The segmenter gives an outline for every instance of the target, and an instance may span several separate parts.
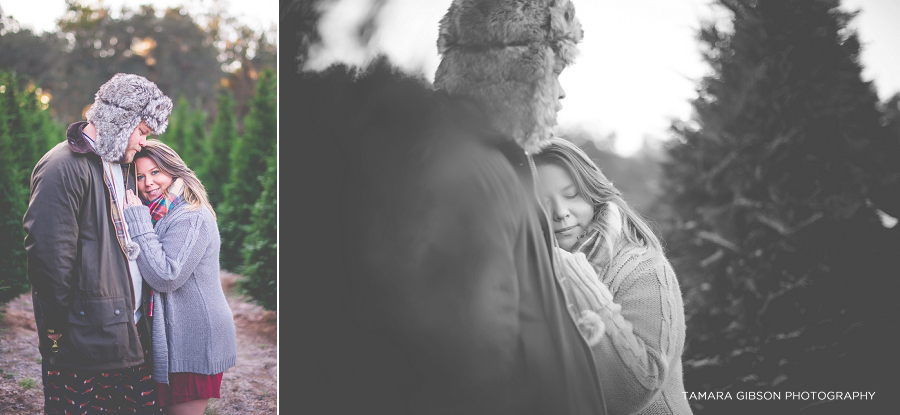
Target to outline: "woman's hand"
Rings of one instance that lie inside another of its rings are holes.
[[[139,198],[134,194],[132,190],[128,189],[126,191],[125,206],[128,207],[139,206],[143,205],[143,204]]]
[[[571,268],[572,272],[576,272],[579,277],[592,280],[597,280],[597,274],[590,262],[586,257],[584,253],[580,252],[572,253],[558,247],[554,247],[554,248],[563,265],[563,269],[567,268]]]
[[[612,295],[599,279],[592,265],[581,252],[571,253],[560,248],[554,248],[556,255],[559,260],[558,268],[565,278],[562,283],[569,304],[576,322],[589,344],[593,345],[599,342],[605,332],[605,325],[599,313],[605,307],[615,308],[620,306],[613,303]]]
[[[583,253],[571,253],[559,248],[555,248],[556,256],[559,260],[558,268],[561,273],[561,276],[565,278],[562,283],[563,287],[566,292],[567,299],[574,308],[577,315],[586,310],[596,310],[601,307],[600,296],[595,286],[599,281],[593,269]]]
[[[600,342],[605,332],[606,325],[599,314],[590,310],[582,311],[576,322],[580,330],[584,335],[587,342],[590,346],[594,346]]]
[[[560,268],[565,276],[576,279],[579,283],[591,291],[594,295],[607,301],[612,301],[613,297],[607,288],[603,284],[598,276],[594,267],[582,252],[570,253],[559,248],[555,248],[561,261]]]

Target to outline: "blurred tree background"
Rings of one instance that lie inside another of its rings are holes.
[[[22,221],[27,206],[31,170],[46,150],[50,148],[53,137],[64,137],[64,128],[50,120],[49,115],[40,99],[40,94],[32,84],[21,85],[15,75],[0,68],[0,304],[16,297],[30,287],[27,277],[25,255],[23,242],[25,238]]]
[[[6,16],[0,8],[0,304],[29,289],[24,258],[22,219],[27,205],[30,174],[39,157],[63,139],[66,125],[82,119],[98,88],[117,72],[141,74],[157,84],[175,103],[166,132],[157,138],[173,147],[206,185],[223,237],[222,268],[242,275],[238,287],[268,310],[276,309],[276,259],[277,119],[277,45],[274,40],[275,28],[257,31],[221,10],[193,16],[181,7],[158,10],[149,4],[134,9],[124,8],[115,17],[103,6],[89,6],[67,0],[67,12],[58,21],[58,31],[37,34],[20,27],[14,16]],[[241,197],[230,197],[227,192],[240,192]],[[232,220],[238,214],[240,222]]]
[[[699,47],[712,72],[698,83],[692,119],[672,121],[669,140],[661,147],[648,144],[637,154],[626,158],[611,151],[615,137],[596,137],[578,129],[558,132],[583,148],[659,233],[680,281],[686,309],[687,333],[684,361],[686,391],[699,392],[778,391],[872,391],[885,403],[899,382],[894,374],[899,366],[889,335],[900,327],[897,297],[900,291],[900,171],[900,93],[881,103],[872,83],[862,80],[859,39],[850,25],[856,13],[845,11],[838,0],[715,0],[711,6],[727,13],[726,21],[706,22],[697,35]],[[312,1],[288,0],[281,3],[282,46],[288,54],[282,70],[297,72],[321,38],[316,25],[328,0]],[[874,413],[858,402],[783,400],[766,402],[691,400],[696,414],[751,413]],[[374,19],[369,18],[356,31],[362,45],[372,36]],[[386,2],[372,0],[370,15],[376,15]]]
[[[829,391],[862,390],[890,393],[896,381],[872,372],[881,367],[897,368],[897,360],[884,334],[896,329],[900,233],[893,218],[900,216],[900,136],[897,129],[897,97],[881,104],[872,85],[861,78],[860,45],[856,33],[847,26],[855,15],[839,9],[839,1],[791,0],[719,0],[717,5],[728,9],[732,17],[727,31],[709,23],[698,36],[713,74],[703,79],[693,102],[695,119],[672,124],[673,140],[667,152],[662,193],[654,214],[661,222],[671,261],[680,278],[687,309],[686,388],[693,391],[814,390]],[[811,407],[809,401],[777,402],[779,410],[800,411],[851,410],[837,401]],[[730,401],[692,401],[697,413],[724,413],[734,406]]]

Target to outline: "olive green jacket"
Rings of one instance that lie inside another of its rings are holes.
[[[144,363],[142,348],[133,315],[134,295],[127,258],[116,237],[116,231],[111,218],[109,192],[104,181],[101,160],[81,134],[86,122],[76,122],[67,127],[66,141],[58,144],[43,156],[32,171],[29,205],[23,220],[29,279],[31,283],[35,317],[39,335],[39,349],[43,359],[52,364],[75,369],[94,370],[121,368]],[[59,333],[58,348],[55,352],[47,333]],[[134,189],[134,178],[126,174],[126,186]]]

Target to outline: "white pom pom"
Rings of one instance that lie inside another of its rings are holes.
[[[129,260],[136,260],[140,253],[140,246],[136,243],[130,240],[125,246],[125,251],[127,256]]]
[[[577,323],[580,330],[584,335],[588,344],[592,346],[598,345],[605,333],[605,324],[599,314],[591,310],[583,310]]]

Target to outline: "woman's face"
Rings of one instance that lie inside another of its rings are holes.
[[[149,157],[142,157],[135,160],[135,165],[137,177],[137,189],[140,196],[148,202],[158,197],[171,185],[173,178],[158,168],[157,164]]]
[[[594,209],[591,203],[581,195],[569,172],[556,164],[542,164],[537,167],[540,189],[545,205],[551,216],[553,229],[560,247],[568,251],[573,249],[579,237],[587,228],[594,215]]]

